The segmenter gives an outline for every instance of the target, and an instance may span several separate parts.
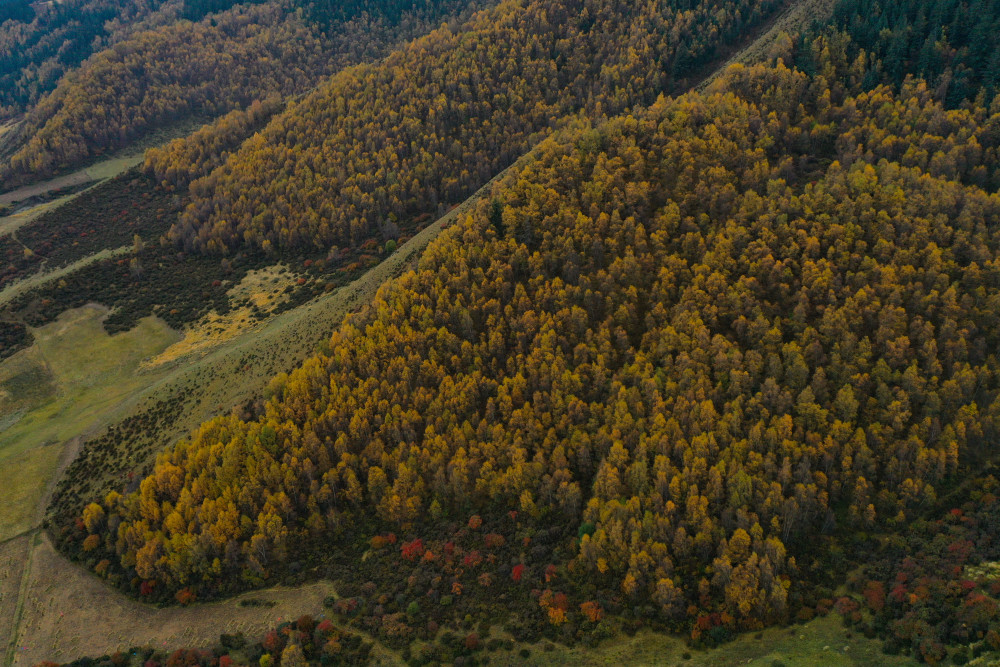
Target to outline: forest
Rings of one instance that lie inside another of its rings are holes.
[[[24,140],[0,171],[6,185],[15,186],[57,174],[97,156],[122,148],[155,128],[192,116],[213,117],[274,97],[281,98],[303,92],[325,76],[353,63],[380,58],[393,44],[419,34],[474,3],[463,0],[440,0],[430,3],[407,3],[389,18],[375,12],[346,16],[323,33],[291,1],[258,5],[240,5],[192,24],[184,19],[152,31],[141,32],[93,55],[83,66],[62,78],[54,90],[39,100],[16,131]]]
[[[856,48],[865,50],[869,56],[868,70],[865,74],[867,85],[883,80],[900,86],[908,75],[923,78],[940,99],[951,108],[982,94],[981,105],[994,98],[1000,88],[1000,52],[997,48],[1000,25],[1000,4],[993,0],[974,0],[970,2],[945,2],[933,0],[843,0],[835,8],[833,26],[849,35]]]
[[[37,4],[18,0],[0,4],[0,120],[22,113],[55,87],[61,76],[77,66],[102,45],[110,45],[122,40],[132,31],[144,27],[151,28],[164,24],[176,13],[181,3],[138,0],[80,0],[65,3]]]
[[[96,499],[60,531],[62,547],[126,590],[154,599],[186,590],[200,599],[239,590],[322,561],[333,544],[348,550],[360,540],[417,580],[441,566],[428,594],[474,595],[498,580],[524,581],[535,589],[543,626],[579,627],[609,610],[707,642],[832,606],[814,594],[836,564],[821,555],[854,547],[867,530],[901,528],[934,507],[940,489],[989,452],[999,419],[996,313],[1000,304],[997,232],[984,222],[1000,215],[1000,202],[981,187],[996,187],[996,116],[983,109],[948,110],[921,81],[866,90],[843,35],[816,38],[814,77],[781,64],[732,68],[704,94],[691,93],[603,122],[576,121],[540,144],[533,159],[428,248],[416,269],[384,287],[372,307],[346,320],[320,355],[272,383],[270,398],[257,416],[220,416],[164,454],[135,490]],[[497,535],[452,569],[440,525],[469,515]],[[574,527],[542,541],[539,553],[525,547],[555,524]],[[519,536],[522,555],[484,558]]]
[[[323,579],[337,584],[320,615],[284,622],[261,638],[223,636],[214,648],[135,649],[145,665],[366,664],[378,645],[412,664],[487,662],[492,653],[539,641],[591,645],[645,628],[678,635],[694,650],[720,645],[740,634],[837,613],[851,633],[881,638],[884,654],[958,665],[1000,652],[1000,484],[995,466],[1000,422],[1000,41],[996,0],[836,0],[830,20],[776,36],[758,63],[731,65],[702,89],[691,89],[786,6],[779,2],[556,0],[218,3],[135,7],[151,30],[103,27],[106,42],[51,87],[6,102],[27,110],[4,183],[50,176],[127,145],[168,119],[204,115],[201,129],[147,151],[143,164],[0,238],[0,285],[107,250],[117,252],[11,300],[0,313],[0,359],[31,344],[31,330],[86,302],[108,305],[107,332],[125,331],[150,314],[179,330],[209,312],[230,310],[229,288],[253,269],[287,263],[295,274],[284,309],[358,278],[416,232],[469,199],[418,257],[340,324],[297,369],[275,376],[263,396],[229,407],[142,466],[126,470],[146,429],[176,418],[196,396],[178,396],[93,437],[52,496],[45,526],[60,552],[116,589],[150,604],[187,606],[269,586]],[[96,466],[106,466],[118,481],[103,489],[87,481]],[[29,22],[26,10],[13,7],[1,30]],[[86,664],[124,665],[119,653]]]
[[[657,94],[682,87],[697,67],[716,59],[726,43],[756,25],[777,8],[778,2],[695,3],[683,8],[665,0],[639,5],[597,0],[509,0],[478,14],[460,30],[445,26],[393,53],[383,61],[344,70],[275,117],[262,132],[247,141],[203,181],[192,184],[192,201],[170,236],[185,247],[217,255],[247,246],[272,251],[306,247],[355,246],[422,215],[437,215],[468,196],[544,136],[577,112],[600,116],[654,101]]]

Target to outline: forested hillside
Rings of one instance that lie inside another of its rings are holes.
[[[323,77],[351,64],[380,57],[394,44],[425,32],[472,4],[466,0],[439,0],[429,3],[403,3],[386,16],[378,12],[340,13],[344,18],[329,22],[324,32],[291,2],[239,6],[195,23],[181,20],[154,31],[142,32],[94,55],[78,70],[67,75],[51,93],[40,100],[16,131],[25,141],[0,170],[5,185],[11,186],[45,177],[122,146],[156,128],[192,115],[216,116],[274,95],[281,98],[307,90]]]
[[[25,110],[47,92],[53,89],[61,76],[75,67],[95,51],[119,41],[137,26],[155,27],[164,24],[177,15],[182,3],[139,0],[73,0],[57,3],[31,3],[26,0],[14,0],[0,5],[0,118],[6,118]]]
[[[921,84],[869,91],[850,85],[852,62],[821,39],[815,78],[780,65],[736,68],[704,95],[690,94],[593,126],[583,121],[542,143],[529,163],[429,248],[417,269],[385,287],[372,307],[345,322],[324,353],[273,383],[272,397],[257,417],[220,416],[165,454],[133,493],[111,493],[61,532],[62,544],[116,583],[145,595],[215,595],[281,575],[289,562],[321,563],[325,552],[383,532],[378,555],[418,581],[435,570],[437,522],[480,513],[498,535],[491,548],[551,526],[569,526],[562,536],[506,560],[472,560],[429,585],[441,594],[510,579],[544,590],[537,607],[553,626],[601,615],[588,602],[654,623],[687,628],[697,640],[713,628],[744,629],[787,618],[805,605],[856,531],[902,527],[934,503],[938,488],[991,451],[1000,416],[996,314],[1000,307],[997,220],[1000,201],[976,184],[996,184],[997,117],[981,109],[946,111]]]
[[[457,30],[446,26],[396,52],[382,62],[342,71],[300,102],[294,103],[194,189],[194,198],[171,237],[187,247],[218,253],[244,246],[279,249],[357,245],[396,225],[460,202],[574,112],[608,114],[653,101],[659,92],[672,89],[776,8],[778,2],[693,2],[689,6],[665,0],[640,4],[590,0],[507,0]]]
[[[480,659],[481,635],[506,652],[546,639],[587,645],[643,627],[680,634],[693,650],[724,643],[738,633],[838,612],[849,629],[930,664],[1000,655],[1000,505],[995,466],[1000,423],[1000,64],[996,0],[834,0],[832,17],[757,44],[758,64],[732,66],[694,91],[692,87],[788,6],[779,0],[315,0],[240,4],[211,0],[121,6],[69,0],[64,9],[120,17],[61,27],[91,40],[57,58],[44,48],[12,64],[25,78],[4,108],[26,110],[19,149],[0,171],[4,186],[55,174],[130,144],[163,124],[196,115],[214,119],[192,134],[147,151],[143,165],[36,216],[0,239],[0,288],[55,268],[66,273],[21,290],[0,311],[0,359],[43,339],[38,328],[83,303],[107,305],[106,332],[125,331],[152,315],[188,336],[193,322],[206,321],[198,344],[156,363],[182,365],[204,353],[190,386],[215,383],[213,319],[244,309],[225,335],[270,336],[250,353],[235,345],[223,384],[259,383],[227,393],[187,390],[94,431],[48,500],[47,528],[58,550],[110,585],[148,603],[189,605],[279,583],[332,582],[322,618],[283,622],[256,644],[226,633],[212,651],[133,652],[133,661],[213,665],[365,662],[388,647],[413,664]],[[356,280],[330,311],[317,299],[299,313],[314,325],[278,363],[271,347],[292,340],[267,319]],[[0,13],[0,39],[27,42],[47,10],[14,5]],[[315,330],[356,308],[315,350]],[[178,443],[177,432],[216,414]]]
[[[908,75],[926,79],[930,88],[952,108],[970,100],[983,91],[979,105],[988,104],[998,91],[1000,79],[1000,4],[995,0],[973,0],[969,2],[949,2],[938,0],[840,0],[835,9],[833,26],[849,35],[855,46],[866,51],[865,83],[870,88],[880,81],[900,85]]]
[[[234,110],[185,137],[177,139],[162,147],[149,149],[145,155],[144,170],[155,178],[165,188],[186,188],[193,181],[208,174],[225,161],[226,157],[254,132],[262,128],[270,118],[282,108],[282,99],[276,95],[253,103],[246,108]]]

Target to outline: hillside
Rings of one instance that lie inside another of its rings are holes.
[[[122,147],[162,125],[194,114],[217,116],[272,96],[284,97],[306,91],[325,76],[354,63],[380,58],[392,47],[426,31],[474,4],[461,0],[444,0],[421,4],[411,2],[383,13],[378,5],[355,4],[354,11],[341,12],[322,29],[292,2],[275,2],[262,5],[238,5],[194,23],[182,20],[133,36],[93,55],[78,69],[67,75],[29,111],[16,131],[24,140],[0,171],[5,183],[16,185],[46,177],[78,165],[88,159]]]
[[[697,67],[714,59],[729,41],[753,28],[777,8],[778,2],[693,3],[687,8],[665,1],[642,4],[584,1],[509,0],[476,15],[458,30],[445,26],[397,51],[381,62],[343,71],[271,121],[265,129],[235,152],[193,192],[193,198],[170,237],[187,248],[210,253],[232,252],[245,247],[280,250],[360,245],[371,238],[390,239],[398,228],[424,216],[433,217],[461,201],[571,115],[616,113],[654,100],[657,94],[682,87]]]
[[[8,205],[19,215],[0,221],[0,455],[10,499],[0,524],[0,623],[12,618],[8,661],[58,660],[111,665],[498,664],[990,664],[1000,658],[1000,489],[996,468],[1000,415],[1000,124],[991,0],[844,0],[759,4],[689,0],[506,0],[490,3],[364,1],[181,7],[177,19],[126,36],[64,76],[13,131],[28,139],[8,168],[37,159],[35,177],[122,147],[173,116],[213,119],[187,135],[147,151],[143,164],[78,192],[54,191]]]
[[[693,640],[715,642],[731,631],[782,621],[812,606],[838,566],[823,553],[868,548],[863,531],[904,525],[932,505],[937,491],[987,452],[997,428],[995,235],[982,226],[1000,212],[996,200],[941,163],[927,171],[891,160],[900,145],[942,141],[956,154],[979,147],[974,128],[996,121],[956,111],[944,137],[923,129],[943,111],[922,89],[849,91],[779,65],[733,69],[707,92],[659,102],[645,112],[563,131],[537,148],[534,162],[507,178],[476,209],[429,247],[418,268],[382,289],[371,309],[344,322],[322,354],[272,383],[271,398],[255,417],[221,416],[163,455],[136,490],[88,506],[76,526],[63,528],[62,544],[114,582],[144,596],[213,596],[278,577],[291,565],[351,576],[329,552],[331,544],[349,554],[366,543],[373,573],[402,609],[424,585],[462,610],[486,604],[492,582],[524,582],[498,604],[521,619],[523,633],[584,631],[604,613],[689,632]],[[883,123],[907,110],[908,132],[897,136]],[[857,144],[857,127],[893,139]],[[524,596],[528,587],[545,588],[535,603]],[[819,63],[845,72],[850,62]],[[382,637],[396,633],[382,618]]]

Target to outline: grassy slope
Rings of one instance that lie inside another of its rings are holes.
[[[22,294],[30,291],[52,281],[69,275],[86,267],[91,264],[108,258],[133,252],[133,246],[129,245],[114,249],[103,250],[72,263],[55,269],[47,270],[43,269],[36,273],[31,274],[22,279],[12,283],[0,290],[0,306],[9,303]]]
[[[138,373],[142,360],[161,351],[178,337],[160,321],[148,318],[132,331],[112,337],[105,333],[100,323],[106,311],[98,307],[87,307],[65,313],[59,320],[34,331],[36,343],[0,364],[0,483],[5,490],[4,512],[0,515],[0,541],[35,527],[39,516],[39,505],[66,449],[74,447],[77,439],[91,433],[127,408],[131,395],[156,377],[154,373]]]
[[[595,649],[582,646],[570,649],[556,646],[546,652],[544,645],[530,646],[531,656],[523,663],[531,665],[564,665],[578,667],[614,665],[687,665],[694,667],[718,667],[732,665],[750,665],[765,667],[781,664],[791,667],[889,667],[919,664],[911,658],[885,655],[880,651],[881,642],[854,635],[845,630],[838,616],[833,614],[790,628],[771,628],[762,632],[759,639],[753,634],[744,634],[732,642],[711,650],[690,651],[681,640],[646,631],[639,632],[633,637],[624,637],[606,642]],[[514,652],[509,655],[511,663],[522,659]]]

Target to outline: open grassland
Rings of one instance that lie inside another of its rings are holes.
[[[0,486],[5,489],[3,511],[0,515],[0,541],[35,527],[48,483],[53,477],[67,449],[73,448],[79,438],[94,432],[125,411],[134,392],[157,378],[154,372],[139,372],[139,365],[145,359],[160,352],[177,339],[177,335],[159,320],[148,318],[132,331],[109,337],[100,324],[106,310],[91,306],[68,312],[51,324],[33,331],[35,342],[33,346],[0,363]]]

